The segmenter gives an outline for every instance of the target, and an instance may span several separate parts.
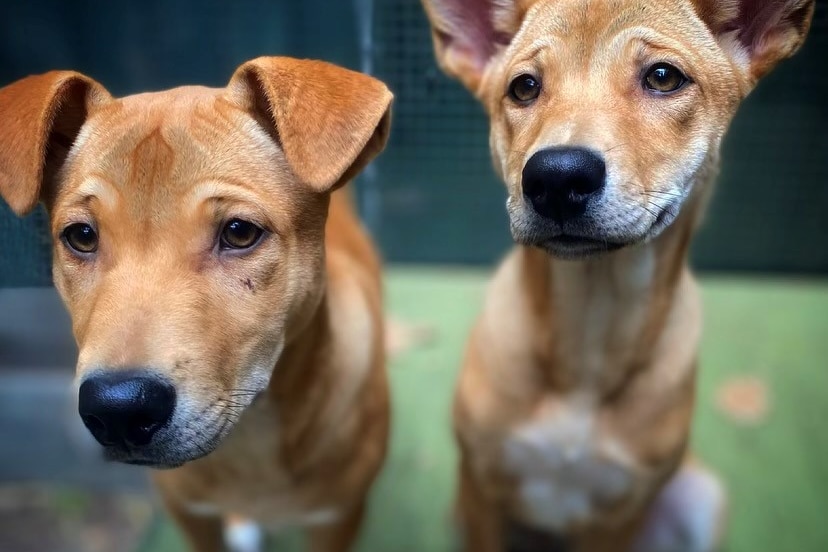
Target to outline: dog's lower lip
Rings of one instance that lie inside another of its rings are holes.
[[[568,234],[561,234],[533,244],[545,250],[553,256],[564,258],[580,258],[597,254],[615,251],[629,244],[607,240],[584,237]]]
[[[120,459],[110,459],[113,461],[129,465],[152,468],[153,469],[171,469],[179,467],[186,462],[158,461],[145,458],[122,458]]]
[[[125,450],[106,446],[103,450],[105,460],[112,462],[155,469],[170,469],[179,467],[188,462],[200,458],[203,454],[194,457],[162,454],[157,457],[153,454],[149,453],[143,453],[137,450]]]
[[[124,462],[128,464],[135,465],[144,466],[148,466],[153,464],[151,461],[142,459],[128,459],[124,461]]]
[[[599,246],[605,248],[621,247],[625,244],[619,243],[606,240],[592,238],[567,234],[561,234],[547,240],[547,243],[553,245],[576,246],[587,246],[592,247]]]
[[[598,240],[578,236],[563,234],[553,238],[548,241],[552,242],[556,242],[564,244],[596,243]]]
[[[151,467],[159,466],[157,463],[150,460],[144,459],[128,459],[123,462],[130,465],[142,466]]]

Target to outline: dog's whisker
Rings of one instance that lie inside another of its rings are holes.
[[[231,399],[219,399],[215,402],[218,404],[228,406],[242,408],[246,408],[247,404],[239,402],[235,400]]]
[[[652,190],[644,191],[642,193],[647,196],[652,196],[672,198],[678,198],[682,197],[682,193],[664,191]]]
[[[605,154],[610,152],[616,149],[623,147],[627,145],[627,143],[620,143],[605,150],[604,153]]]
[[[659,214],[661,210],[658,206],[648,203],[648,205],[642,208],[655,218],[658,218]],[[650,208],[654,208],[658,210],[654,211]]]

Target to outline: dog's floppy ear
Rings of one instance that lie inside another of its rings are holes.
[[[93,106],[111,99],[107,91],[95,81],[79,73],[67,71],[55,71],[25,78],[0,89],[0,195],[19,216],[31,211],[46,191],[49,183],[61,165]]]
[[[440,66],[446,73],[459,79],[470,91],[479,96],[480,82],[486,67],[496,53],[508,45],[521,24],[525,10],[522,0],[421,0],[431,25],[435,55]]]
[[[766,74],[780,61],[794,54],[803,43],[808,32],[815,8],[815,0],[694,0],[696,11],[717,37],[724,48],[730,51],[736,60],[747,58],[749,61],[748,74],[752,84]]]
[[[304,60],[282,57],[261,57],[244,64],[237,69],[230,82],[229,89],[232,98],[254,112],[265,125],[269,125],[282,148],[290,166],[299,179],[319,192],[329,191],[351,179],[385,147],[390,127],[390,107],[393,96],[386,86],[375,78],[321,61]]]

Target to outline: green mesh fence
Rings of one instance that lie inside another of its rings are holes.
[[[401,262],[492,263],[511,245],[504,206],[505,192],[493,174],[489,157],[487,122],[482,110],[462,87],[441,74],[434,63],[427,23],[417,0],[291,1],[219,1],[153,0],[142,3],[44,0],[0,3],[0,86],[27,74],[58,68],[74,68],[94,76],[116,95],[189,83],[223,84],[239,62],[267,53],[324,58],[353,68],[370,70],[388,82],[396,95],[394,125],[388,150],[359,181],[358,198],[363,216],[379,242],[387,260]],[[725,145],[723,173],[705,224],[694,244],[694,264],[700,269],[828,273],[828,131],[828,74],[823,70],[828,54],[828,2],[818,2],[815,24],[805,48],[766,79],[743,105]],[[48,285],[50,251],[43,213],[15,220],[4,205],[0,209],[0,286]]]
[[[48,223],[45,210],[41,207],[25,218],[17,218],[4,203],[0,200],[0,287],[46,286],[51,284],[51,243],[48,231]]]

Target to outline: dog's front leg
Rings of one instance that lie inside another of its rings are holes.
[[[473,471],[463,459],[459,471],[459,484],[457,504],[457,509],[463,542],[462,549],[468,552],[500,552],[504,549],[503,521],[496,507],[480,488],[474,477]]]
[[[726,492],[719,479],[714,473],[696,461],[686,459],[683,464],[661,491],[647,513],[647,519],[631,552],[660,552],[665,550],[681,552],[713,552],[719,549],[723,534],[727,507]]]
[[[308,552],[347,552],[352,549],[355,540],[357,536],[364,517],[365,503],[361,502],[335,521],[328,524],[312,526],[307,530],[308,538]]]
[[[170,497],[162,491],[162,495],[167,510],[186,539],[192,552],[225,552],[223,525],[222,518],[215,516],[201,516],[193,514],[189,509],[176,500]]]
[[[169,512],[189,544],[192,552],[223,552],[227,550],[225,546],[222,520],[218,517],[208,517],[195,515],[182,508],[174,508],[168,507]]]

